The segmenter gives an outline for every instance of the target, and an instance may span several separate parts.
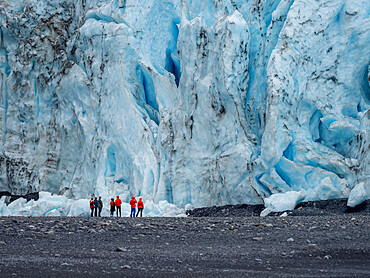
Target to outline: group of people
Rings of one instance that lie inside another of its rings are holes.
[[[94,211],[95,213],[95,217],[99,216],[100,218],[101,216],[101,212],[103,207],[103,203],[101,197],[100,195],[98,200],[96,196],[94,201],[94,198],[91,198],[90,202],[91,216],[92,218],[94,215]]]
[[[144,204],[141,197],[140,199],[139,197],[139,201],[136,200],[134,196],[133,196],[129,203],[130,203],[131,209],[130,217],[138,217],[139,213],[141,218],[144,207]],[[92,218],[95,214],[95,217],[101,216],[101,212],[103,207],[103,203],[101,199],[101,196],[99,196],[99,200],[96,196],[95,198],[91,198],[90,202],[91,216]],[[117,216],[121,217],[121,208],[122,202],[118,195],[115,201],[112,197],[110,204],[110,215],[113,216],[115,211]],[[136,214],[136,203],[138,210]]]

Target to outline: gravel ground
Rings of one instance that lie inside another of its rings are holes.
[[[347,199],[334,199],[332,200],[327,200],[308,202],[300,203],[294,211],[288,211],[287,213],[291,216],[312,216],[335,215],[344,215],[348,214],[365,215],[370,215],[370,202],[366,201],[354,208],[347,207]],[[233,205],[199,208],[192,210],[186,212],[188,216],[193,217],[236,217],[255,216],[259,216],[265,207],[262,205],[248,205],[244,204],[242,205]],[[282,211],[277,213],[271,213],[270,216],[278,216],[282,214]]]
[[[91,218],[69,217],[0,217],[0,277],[86,277],[91,275],[139,277],[370,277],[370,228],[370,215],[363,210],[360,212],[319,215],[290,215],[286,217],[270,216],[263,218],[256,216],[234,217],[143,218]],[[239,210],[236,205],[233,210]]]

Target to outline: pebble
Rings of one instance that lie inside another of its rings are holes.
[[[1,246],[2,245],[6,245],[7,244],[3,241],[0,241]]]
[[[131,266],[127,265],[123,265],[122,267],[121,265],[121,269],[131,269]]]
[[[267,227],[273,227],[273,224],[267,223],[269,224],[264,225]]]
[[[309,244],[308,243],[307,250],[311,251],[316,252],[320,251],[320,248],[316,245],[318,244]]]
[[[263,238],[261,237],[253,237],[253,240],[258,241],[262,241]]]
[[[284,212],[284,213],[279,216],[281,217],[287,217],[288,216],[287,212]]]
[[[118,249],[117,247],[115,251],[118,252],[125,252],[128,250],[126,248],[118,247]]]
[[[324,258],[325,259],[330,260],[328,259],[332,259],[332,256],[330,255],[325,255]]]
[[[293,238],[289,238],[288,237],[287,242],[294,242],[294,239]]]

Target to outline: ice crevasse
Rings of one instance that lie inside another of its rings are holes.
[[[0,215],[83,215],[88,213],[88,198],[101,195],[105,201],[118,194],[126,204],[132,196],[141,196],[147,204],[146,215],[183,215],[185,208],[242,203],[255,204],[263,203],[272,210],[283,210],[301,201],[349,197],[349,205],[354,206],[369,198],[370,47],[370,1],[330,0],[222,0],[214,1],[170,0],[166,1],[98,0],[85,1],[41,0],[3,0],[0,6],[0,192],[20,196],[40,191],[40,200],[27,202],[24,198],[8,204],[6,196],[0,199]],[[293,195],[295,202],[287,202]]]

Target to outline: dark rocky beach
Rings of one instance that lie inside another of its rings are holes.
[[[280,217],[280,213],[261,218],[257,215],[263,207],[241,205],[198,209],[188,212],[189,218],[111,218],[55,217],[0,217],[0,277],[85,277],[89,276],[134,277],[370,277],[370,218],[368,201],[355,210],[346,208],[344,200],[304,203],[286,217]]]

